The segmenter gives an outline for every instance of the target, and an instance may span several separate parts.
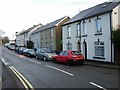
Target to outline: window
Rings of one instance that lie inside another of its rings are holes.
[[[86,32],[86,24],[83,20],[83,33],[85,36]]]
[[[47,29],[46,31],[46,40],[48,36],[48,34]]]
[[[94,43],[95,47],[95,56],[100,57],[104,57],[104,42],[96,42]]]
[[[41,47],[43,47],[43,43],[41,41]]]
[[[53,44],[54,43],[50,42],[50,49],[54,50],[53,49]]]
[[[50,37],[53,37],[53,29],[51,29],[50,32]]]
[[[48,49],[48,43],[46,41],[46,46]]]
[[[43,39],[43,32],[41,32],[41,39]]]
[[[68,26],[67,29],[67,37],[71,37],[71,31],[70,33],[71,29],[70,31],[70,26]]]
[[[71,44],[68,40],[67,46],[67,50],[72,50],[72,42]]]
[[[77,34],[77,36],[80,36],[80,24],[79,22],[76,26]]]
[[[99,18],[95,20],[96,26],[96,33],[101,33],[102,32],[101,19]]]

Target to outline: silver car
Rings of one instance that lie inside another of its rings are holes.
[[[54,55],[55,57],[57,54],[53,51],[50,49],[44,48],[40,48],[42,49],[37,49],[36,54],[36,59],[40,59],[45,61],[48,60],[52,60]]]

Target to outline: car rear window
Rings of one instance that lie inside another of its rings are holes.
[[[80,55],[81,53],[77,51],[72,51],[71,54],[74,55]]]

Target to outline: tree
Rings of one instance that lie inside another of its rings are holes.
[[[120,64],[120,26],[118,26],[118,28],[113,30],[112,35],[112,40],[114,44],[114,48],[115,62],[116,64]]]
[[[2,42],[3,44],[8,43],[9,43],[10,40],[9,37],[6,36],[2,38]]]
[[[118,26],[118,28],[112,32],[112,36],[114,36],[112,38],[113,42],[116,47],[120,48],[120,26]]]
[[[34,47],[34,43],[31,41],[27,41],[27,48],[33,49],[32,48]]]

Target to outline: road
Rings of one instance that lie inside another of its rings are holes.
[[[28,81],[32,88],[36,89],[37,88],[93,88],[98,89],[109,90],[109,88],[118,88],[118,70],[116,69],[112,69],[96,67],[85,65],[84,64],[82,65],[68,66],[64,64],[54,63],[50,61],[47,61],[37,60],[34,58],[30,58],[17,54],[13,51],[11,51],[4,47],[0,47],[2,48],[2,56],[1,58],[4,63],[5,63],[6,67],[7,67],[14,71],[15,70],[16,70]]]

